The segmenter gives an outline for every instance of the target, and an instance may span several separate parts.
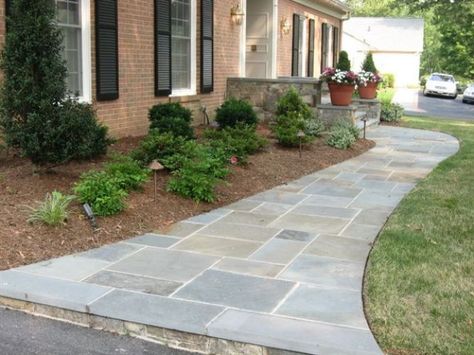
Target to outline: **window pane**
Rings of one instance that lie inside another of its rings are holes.
[[[172,11],[171,15],[172,25],[172,60],[173,64],[172,69],[172,84],[174,90],[185,89],[189,89],[191,86],[191,0],[172,0]]]
[[[82,39],[80,15],[80,0],[56,0],[57,8],[57,19],[59,27],[63,33],[63,58],[65,59],[68,72],[67,83],[68,90],[74,94],[80,96],[83,94],[82,87],[82,56],[81,47]]]

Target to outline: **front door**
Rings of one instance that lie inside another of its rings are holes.
[[[273,0],[247,0],[246,35],[246,44],[245,48],[246,52],[246,77],[257,78],[271,78],[273,70],[273,28]]]

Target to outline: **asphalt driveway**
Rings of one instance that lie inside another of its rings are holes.
[[[449,118],[456,119],[474,119],[474,105],[471,105],[462,103],[462,95],[459,95],[456,100],[439,97],[425,97],[420,90],[414,89],[398,89],[393,102],[399,103],[404,106],[407,114],[418,116],[428,116]]]
[[[139,339],[115,335],[108,333],[42,318],[0,308],[0,355],[55,355],[80,354],[88,355],[127,354],[135,355],[144,354],[171,355],[185,355],[189,353],[171,349],[158,344],[147,342]]]

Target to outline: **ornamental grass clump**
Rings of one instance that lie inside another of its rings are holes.
[[[27,206],[31,211],[30,217],[26,220],[30,223],[34,223],[39,222],[49,226],[57,226],[65,223],[68,218],[68,209],[70,204],[75,200],[75,196],[69,195],[64,195],[60,192],[54,190],[52,193],[48,193],[44,201],[38,202],[36,207]]]

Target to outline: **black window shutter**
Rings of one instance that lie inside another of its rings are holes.
[[[213,48],[214,24],[214,0],[202,0],[201,3],[201,93],[211,93],[214,89],[214,52]]]
[[[328,64],[327,58],[328,54],[328,45],[329,45],[328,41],[329,29],[329,25],[325,23],[322,24],[321,41],[322,48],[321,53],[321,72],[322,72],[327,68]]]
[[[333,66],[336,67],[338,61],[339,53],[339,28],[335,27],[333,27]]]
[[[101,101],[110,100],[116,100],[119,96],[119,74],[118,51],[118,25],[117,0],[96,0],[96,60],[97,100]]]
[[[293,17],[293,32],[292,55],[292,76],[299,76],[299,55],[300,47],[299,49],[300,41],[300,17],[298,14],[294,14]]]
[[[11,0],[5,0],[5,27],[8,32],[8,27],[7,18],[10,16],[11,12]]]
[[[315,41],[315,20],[310,18],[309,23],[309,33],[308,54],[308,68],[307,73],[308,73],[307,77],[313,77],[314,75],[314,63]]]
[[[171,48],[171,0],[155,0],[155,70],[155,96],[169,96],[172,92],[172,71]]]

